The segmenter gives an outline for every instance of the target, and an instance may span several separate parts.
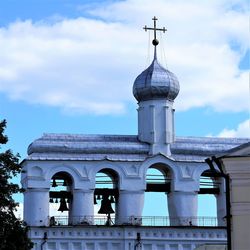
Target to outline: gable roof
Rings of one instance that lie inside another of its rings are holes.
[[[229,150],[228,150],[226,154],[220,157],[221,158],[238,157],[246,157],[250,156],[250,140],[249,142],[242,144],[241,145],[236,147]]]

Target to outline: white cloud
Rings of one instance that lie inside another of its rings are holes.
[[[147,56],[147,36],[141,28],[146,24],[152,26],[151,19],[154,14],[159,18],[159,26],[166,26],[168,30],[163,43],[165,48],[169,69],[178,75],[181,86],[181,91],[176,101],[176,110],[185,110],[195,107],[209,106],[218,111],[243,111],[248,109],[248,73],[239,70],[238,65],[248,48],[248,16],[244,8],[245,1],[232,1],[230,6],[227,0],[187,1],[182,0],[172,1],[154,0],[127,0],[93,7],[92,5],[78,6],[86,13],[98,18],[59,19],[53,23],[42,20],[36,23],[30,20],[24,21],[18,21],[0,29],[0,47],[5,48],[0,51],[0,90],[14,100],[22,100],[29,103],[35,103],[59,107],[68,112],[86,112],[100,114],[118,114],[126,111],[126,102],[135,102],[132,93],[132,85],[135,78],[143,69]],[[231,45],[237,45],[238,51],[233,50]],[[237,6],[237,10],[232,10],[232,5]]]
[[[241,123],[240,123],[236,129],[228,129],[226,128],[221,131],[218,136],[221,137],[242,137],[249,138],[250,136],[250,121],[249,119],[245,121]]]

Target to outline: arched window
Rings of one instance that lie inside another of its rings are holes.
[[[224,188],[224,179],[220,175],[220,174],[216,172],[212,172],[211,170],[206,170],[201,174],[200,181],[200,188],[198,198],[198,217],[204,217],[200,220],[202,221],[206,220],[206,224],[211,226],[222,225],[224,224],[223,219],[225,215],[226,208]]]
[[[166,216],[169,216],[168,209],[167,195],[170,191],[171,187],[171,173],[167,166],[163,164],[154,164],[147,170],[146,177],[146,186],[144,202],[143,217],[144,217],[143,221],[146,226],[147,221],[151,221],[155,225],[166,225]],[[164,215],[164,219],[159,217],[163,217]]]
[[[71,176],[66,172],[58,172],[52,176],[50,183],[49,201],[50,203],[50,226],[61,225],[66,225],[69,223],[69,219],[71,210],[72,202],[72,186],[73,182]]]
[[[96,184],[95,188],[94,197],[95,220],[95,224],[104,225],[111,225],[115,223],[115,219],[116,207],[118,201],[119,195],[118,187],[119,181],[118,175],[114,170],[107,168],[99,171],[96,175]]]

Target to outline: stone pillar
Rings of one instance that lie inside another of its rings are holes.
[[[217,207],[217,216],[218,226],[225,226],[226,224],[226,218],[225,220],[226,212],[226,196],[225,183],[223,178],[218,179],[220,180],[215,180],[219,182],[220,182],[219,187],[220,191],[219,195],[215,195],[216,199]]]
[[[182,226],[191,225],[197,225],[197,216],[198,200],[198,196],[196,192],[175,191],[168,194],[168,205],[170,221],[171,226],[184,225]]]
[[[94,191],[92,190],[84,190],[77,189],[73,190],[73,197],[71,210],[70,215],[70,221],[73,225],[78,224],[93,224],[94,216],[94,200],[93,194],[94,196]]]
[[[116,211],[116,224],[130,224],[139,225],[141,224],[141,220],[142,212],[144,204],[144,191],[132,191],[122,190],[124,191],[120,191],[118,203]]]
[[[27,188],[24,194],[24,221],[30,226],[48,226],[49,224],[49,189],[37,188]]]

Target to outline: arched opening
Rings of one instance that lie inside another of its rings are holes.
[[[71,176],[66,172],[58,172],[52,176],[50,183],[49,201],[50,203],[49,209],[50,217],[50,226],[61,225],[68,225],[70,220],[71,211],[72,203],[72,197],[73,199],[72,190],[73,182]]]
[[[198,216],[200,219],[200,223],[203,222],[203,224],[209,226],[224,225],[224,221],[223,218],[226,214],[225,192],[224,191],[224,179],[220,175],[220,174],[216,172],[212,172],[211,170],[206,170],[201,174],[200,181],[200,187],[198,197]],[[199,225],[199,220],[198,223]]]
[[[100,170],[96,175],[96,181],[94,195],[94,202],[95,220],[95,224],[109,226],[115,224],[115,217],[117,204],[119,196],[118,186],[119,184],[119,179],[118,175],[114,170],[107,168]]]
[[[146,187],[144,200],[143,219],[143,224],[148,224],[149,222],[155,225],[159,226],[168,225],[167,217],[169,216],[168,207],[167,195],[171,189],[171,173],[167,166],[163,164],[154,164],[147,170],[146,175]]]

